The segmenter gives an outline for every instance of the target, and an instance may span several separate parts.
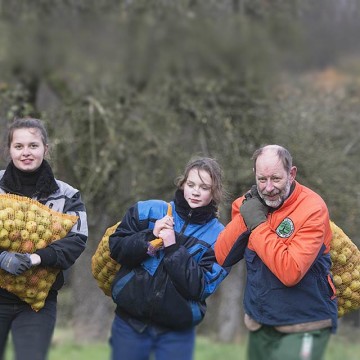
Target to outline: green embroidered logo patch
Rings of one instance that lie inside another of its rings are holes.
[[[293,234],[294,230],[294,225],[293,221],[289,218],[285,218],[280,224],[277,228],[276,231],[277,235],[283,238],[287,238],[291,236]]]

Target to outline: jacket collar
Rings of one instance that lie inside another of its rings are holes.
[[[182,219],[187,220],[191,223],[200,224],[204,224],[217,217],[217,208],[214,202],[212,201],[206,206],[195,208],[191,208],[186,200],[185,201],[183,190],[179,189],[175,193],[175,198],[174,200],[176,211]]]
[[[34,175],[37,179],[35,188],[36,190],[35,195],[39,198],[43,197],[47,197],[51,194],[55,192],[59,188],[55,180],[51,167],[47,161],[45,159],[38,170]],[[8,165],[0,182],[0,186],[4,191],[16,194],[22,194],[23,174],[25,174],[15,167],[12,160]],[[27,181],[29,181],[28,173],[26,175]]]

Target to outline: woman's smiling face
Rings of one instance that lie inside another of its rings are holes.
[[[41,133],[38,129],[32,128],[20,128],[15,130],[14,130],[11,143],[9,148],[10,156],[16,168],[22,171],[27,172],[32,172],[38,169],[43,161],[48,149],[48,145],[43,143]]]

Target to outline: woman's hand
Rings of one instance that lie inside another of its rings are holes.
[[[31,265],[34,266],[39,265],[41,263],[41,259],[39,255],[35,254],[30,254]]]
[[[156,221],[155,224],[153,231],[154,236],[158,238],[158,237],[162,237],[159,234],[161,230],[165,229],[169,229],[173,230],[174,224],[173,217],[168,215],[167,215],[162,218]]]

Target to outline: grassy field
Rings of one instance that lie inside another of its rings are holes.
[[[77,345],[72,342],[68,331],[64,332],[60,330],[56,332],[50,353],[49,360],[108,360],[110,352],[108,344],[104,343],[83,345]],[[210,339],[198,336],[196,344],[195,360],[216,360],[220,359],[235,360],[245,360],[246,347],[246,343],[230,344],[222,344],[215,342]],[[359,331],[353,331],[349,333],[337,335],[332,337],[326,354],[325,360],[359,360],[360,348]],[[11,348],[4,360],[13,360]]]

